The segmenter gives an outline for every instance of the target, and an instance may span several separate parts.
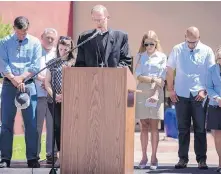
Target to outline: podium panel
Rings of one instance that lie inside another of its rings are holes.
[[[61,174],[128,174],[133,173],[134,155],[134,138],[135,104],[134,99],[136,95],[132,92],[127,93],[129,89],[135,89],[136,84],[134,79],[128,68],[72,68],[68,67],[63,69],[63,92],[61,138]]]

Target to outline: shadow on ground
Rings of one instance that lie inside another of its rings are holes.
[[[187,168],[183,169],[175,169],[173,165],[172,167],[171,164],[166,165],[162,164],[162,165],[158,167],[158,169],[154,171],[147,168],[142,170],[138,169],[136,169],[134,170],[134,174],[145,174],[149,173],[158,174],[217,174],[216,169],[216,167],[214,166],[208,168],[210,169],[206,170],[199,170],[196,165],[189,165]]]
[[[183,169],[174,169],[174,166],[170,164],[161,164],[158,168],[158,169],[154,171],[147,168],[142,170],[136,169],[134,169],[134,174],[146,174],[150,173],[155,174],[217,174],[217,172],[215,172],[216,168],[217,167],[213,165],[209,165],[209,169],[207,170],[199,170],[197,167],[197,165],[189,165],[187,168]],[[42,161],[41,164],[41,168],[39,169],[33,169],[27,168],[27,165],[25,161],[13,161],[11,165],[11,168],[5,169],[0,169],[0,174],[19,174],[17,173],[26,174],[49,174],[50,168],[52,166],[45,164],[45,161]],[[60,174],[60,172],[58,169],[57,174]]]

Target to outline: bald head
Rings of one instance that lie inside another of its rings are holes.
[[[200,36],[200,34],[198,28],[197,28],[193,26],[191,27],[189,27],[186,32],[186,37],[188,37],[199,38]]]
[[[185,39],[187,43],[189,48],[193,50],[197,45],[199,41],[200,37],[199,31],[198,28],[197,28],[193,26],[191,27],[189,27],[186,31],[185,35]]]

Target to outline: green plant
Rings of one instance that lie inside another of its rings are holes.
[[[3,23],[3,20],[1,16],[0,18],[0,39],[3,38],[8,35],[12,33],[13,29],[13,26],[11,24],[7,24]]]

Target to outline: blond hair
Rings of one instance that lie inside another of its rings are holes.
[[[162,49],[160,44],[160,40],[158,38],[157,34],[154,32],[156,31],[150,30],[148,32],[144,34],[142,39],[140,48],[139,49],[139,53],[142,53],[146,51],[146,46],[145,48],[144,43],[146,39],[150,39],[154,40],[155,43],[156,41],[156,50],[162,52]]]
[[[109,15],[108,11],[106,7],[102,5],[95,5],[91,10],[91,14],[93,14],[93,12],[104,12],[104,13],[108,18],[109,16]]]

